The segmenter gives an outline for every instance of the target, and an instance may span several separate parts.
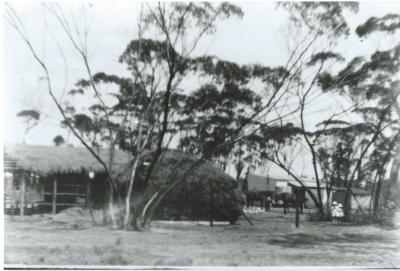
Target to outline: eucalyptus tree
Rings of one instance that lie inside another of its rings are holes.
[[[400,125],[398,121],[392,129],[393,133],[388,137],[384,139],[384,143],[388,143],[385,156],[382,160],[386,166],[391,159],[392,163],[390,171],[389,180],[386,189],[386,193],[384,202],[387,206],[393,201],[398,209],[400,206],[400,201],[397,199],[400,192],[400,182],[399,178],[400,168],[400,148],[399,141]],[[384,96],[388,95],[387,103],[391,105],[393,114],[392,119],[400,120],[399,81],[399,68],[400,64],[398,60],[399,56],[399,51],[400,41],[397,39],[397,46],[387,52],[384,56],[390,55],[392,63],[385,63],[382,61],[381,65],[392,67],[387,75],[383,75],[387,81],[383,82],[386,89],[384,91]],[[357,27],[356,32],[361,37],[367,37],[372,34],[383,35],[391,37],[398,37],[400,26],[400,15],[395,13],[389,13],[379,18],[375,17],[371,17],[363,24]],[[375,204],[375,209],[379,209],[379,204]],[[376,193],[376,198],[379,199],[379,193]],[[389,76],[391,72],[393,76]],[[393,103],[390,102],[391,99]]]
[[[145,140],[145,135],[150,134],[150,129],[146,128],[149,132],[143,136],[141,132],[147,123],[140,124],[139,121],[144,113],[140,108],[145,108],[145,93],[142,88],[129,78],[120,77],[115,75],[111,75],[101,72],[93,75],[92,80],[82,79],[76,83],[76,89],[72,89],[69,94],[74,96],[75,101],[86,105],[80,109],[84,112],[78,112],[74,109],[68,111],[70,114],[68,121],[74,128],[81,133],[81,137],[90,144],[94,151],[99,152],[101,147],[107,146],[109,151],[108,161],[107,165],[110,176],[114,181],[105,189],[105,201],[108,206],[105,210],[103,223],[107,224],[110,217],[111,222],[123,220],[113,215],[122,213],[118,211],[114,211],[114,198],[117,197],[118,203],[116,208],[122,208],[122,202],[125,196],[116,177],[117,173],[113,166],[114,162],[114,154],[117,147],[125,150],[132,154],[133,161],[125,161],[131,166],[136,167],[139,159],[135,159],[140,148],[143,144],[146,145],[148,140]],[[97,99],[91,99],[91,92],[92,84],[108,99],[102,103]]]
[[[116,182],[112,172],[114,144],[119,140],[122,146],[136,152],[129,184],[128,193],[125,199],[125,213],[124,226],[128,227],[131,220],[136,228],[136,218],[140,212],[140,208],[131,208],[132,197],[128,194],[136,175],[136,166],[140,161],[142,151],[152,153],[144,180],[148,182],[165,145],[165,138],[168,132],[172,99],[178,91],[178,86],[186,74],[187,66],[187,60],[196,49],[200,41],[204,36],[214,34],[219,21],[235,16],[241,17],[243,13],[239,7],[226,3],[215,4],[207,3],[148,3],[142,10],[138,24],[139,36],[129,44],[120,61],[126,63],[132,74],[129,84],[134,83],[137,93],[143,92],[141,104],[131,112],[129,99],[122,118],[114,116],[114,107],[107,105],[106,97],[99,91],[98,83],[105,79],[106,83],[115,83],[122,85],[118,78],[103,74],[94,74],[89,63],[87,40],[89,30],[86,25],[81,33],[74,22],[69,23],[61,8],[52,4],[43,5],[54,17],[61,27],[67,39],[81,58],[88,77],[78,84],[88,88],[97,102],[89,105],[93,112],[82,112],[78,114],[92,114],[96,119],[89,117],[85,123],[95,122],[100,129],[96,133],[108,132],[101,138],[109,141],[110,153],[108,161],[103,161],[83,135],[92,132],[89,127],[80,125],[78,130],[73,116],[67,113],[56,96],[51,81],[49,69],[44,60],[39,55],[29,39],[22,20],[9,4],[6,8],[6,19],[17,32],[30,50],[34,58],[41,67],[45,75],[48,92],[63,118],[64,123],[104,168],[110,184],[110,199],[108,203],[110,210],[113,204],[112,197],[114,192],[119,193]],[[136,122],[137,135],[145,133],[142,138],[151,138],[156,141],[148,144],[145,139],[136,141],[141,147],[126,146],[127,141],[123,136],[127,131],[123,125],[125,117],[131,114],[132,118],[131,124]],[[155,124],[151,129],[145,125],[153,120]],[[118,195],[118,202],[122,202],[120,195]],[[72,29],[70,25],[75,25],[77,29]],[[143,108],[142,104],[151,106]],[[101,116],[95,113],[101,111]]]
[[[41,115],[39,111],[32,109],[28,110],[23,110],[17,113],[17,116],[23,119],[24,119],[25,127],[25,129],[23,137],[23,144],[25,144],[26,137],[29,131],[33,128],[38,124],[40,119],[40,115]]]
[[[214,147],[211,153],[203,154],[185,173],[178,176],[173,172],[167,178],[175,181],[163,191],[157,194],[148,204],[147,212],[144,215],[144,221],[149,220],[157,207],[168,192],[172,190],[176,185],[183,181],[190,172],[198,167],[212,155],[232,146],[250,136],[255,134],[265,127],[267,127],[277,122],[286,123],[285,117],[289,116],[298,111],[300,107],[293,103],[293,88],[303,84],[299,78],[299,72],[306,62],[308,62],[316,45],[318,38],[323,37],[332,41],[339,37],[348,34],[349,29],[344,19],[343,10],[349,9],[354,10],[358,8],[356,3],[322,3],[281,3],[281,5],[289,11],[291,20],[297,26],[302,25],[307,29],[306,33],[302,32],[305,36],[291,51],[285,65],[274,68],[254,65],[251,70],[251,74],[257,77],[262,87],[262,92],[257,92],[261,97],[261,105],[255,110],[248,113],[243,123],[237,127],[230,139]],[[319,73],[317,72],[313,74],[317,77]],[[313,80],[314,85],[317,80]]]
[[[64,138],[60,135],[58,135],[54,137],[53,142],[55,146],[61,146],[65,144],[66,143]]]
[[[398,60],[400,51],[398,45],[395,48],[373,54],[369,60],[364,60],[359,58],[353,59],[345,69],[341,71],[335,76],[331,78],[326,74],[322,77],[321,82],[322,86],[326,89],[335,89],[340,91],[342,95],[346,95],[357,101],[359,104],[355,110],[362,118],[363,122],[373,130],[369,138],[365,139],[363,151],[361,153],[352,173],[347,180],[346,189],[346,206],[348,216],[349,214],[349,199],[353,182],[356,180],[364,165],[365,158],[372,152],[370,159],[376,159],[376,155],[381,156],[379,152],[384,151],[383,147],[385,143],[392,147],[386,151],[385,159],[380,160],[378,165],[375,160],[374,166],[377,173],[383,177],[385,175],[384,170],[388,163],[395,154],[393,150],[397,150],[396,142],[398,142],[399,124],[399,113],[398,109],[399,99],[399,87],[398,75],[399,69]]]
[[[399,104],[400,84],[399,77],[400,65],[398,60],[400,55],[400,44],[396,43],[393,47],[375,52],[369,58],[355,57],[342,69],[334,75],[327,73],[321,74],[319,81],[321,88],[326,91],[336,91],[340,94],[347,97],[357,105],[354,110],[362,119],[361,123],[372,129],[370,136],[364,140],[364,147],[357,159],[353,170],[346,181],[346,216],[350,216],[350,196],[353,183],[358,179],[363,167],[370,165],[379,177],[376,186],[380,194],[383,190],[380,187],[385,174],[385,169],[390,161],[399,149],[397,145],[399,134],[399,119],[400,115]],[[359,36],[364,38],[375,32],[383,31],[388,35],[396,32],[400,27],[399,22],[400,16],[395,14],[389,14],[380,18],[372,17],[363,24],[357,27],[356,31]],[[387,200],[396,201],[396,197],[392,193],[398,186],[398,181],[394,177],[388,184],[392,189],[385,190],[387,194]],[[379,201],[379,196],[375,195],[375,206]],[[392,169],[396,167],[396,159]],[[377,157],[382,158],[377,161]]]
[[[324,38],[330,50],[322,49],[319,45],[311,54],[303,53],[304,60],[297,70],[298,85],[295,91],[300,104],[299,125],[304,140],[299,142],[310,153],[312,166],[314,171],[313,176],[317,183],[317,206],[322,218],[329,212],[329,205],[324,213],[321,191],[321,183],[323,179],[329,197],[333,185],[346,187],[345,204],[346,218],[350,220],[350,198],[353,193],[352,188],[359,183],[371,178],[371,159],[375,159],[373,167],[382,174],[382,168],[387,166],[393,152],[378,153],[378,149],[382,150],[389,149],[390,144],[383,148],[385,138],[389,137],[393,139],[398,138],[398,92],[399,46],[376,52],[366,59],[362,57],[356,57],[346,63],[345,58],[331,49],[335,47],[335,41],[331,39],[345,37],[350,34],[350,29],[346,23],[342,13],[345,8],[356,9],[357,5],[353,3],[325,3],[319,5],[315,3],[288,3],[280,4],[291,12],[293,25],[310,31],[305,33],[314,33],[312,41],[318,37]],[[322,92],[345,97],[347,105],[343,104],[338,110],[314,128],[307,126],[308,118],[306,112],[309,106],[306,101],[313,101],[313,95],[318,95]],[[364,37],[376,31],[381,31],[394,34],[399,26],[399,15],[389,14],[381,18],[371,18],[364,24],[357,27],[356,31],[359,36]],[[279,165],[284,165],[284,169],[295,178],[294,170],[289,170],[293,160],[286,158],[286,162],[277,156],[268,158]],[[379,159],[380,163],[377,163],[377,156],[386,159]],[[318,8],[310,9],[311,5]],[[332,70],[333,65],[338,68]],[[327,17],[333,15],[332,19]]]
[[[138,61],[142,56],[153,58],[153,55],[147,55],[145,47],[152,49],[158,49],[157,55],[161,56],[164,61],[156,63],[161,75],[158,80],[153,77],[149,77],[157,85],[155,89],[162,94],[161,103],[155,104],[156,111],[152,106],[151,111],[156,113],[155,121],[159,123],[154,148],[151,149],[151,158],[148,165],[144,179],[144,183],[148,183],[151,177],[153,170],[163,151],[163,147],[166,145],[165,139],[170,127],[172,101],[173,103],[179,95],[180,90],[179,86],[184,77],[188,74],[189,68],[188,61],[203,36],[215,33],[218,21],[227,19],[233,16],[237,16],[241,17],[243,14],[240,8],[234,5],[223,3],[216,5],[208,3],[158,3],[154,5],[146,4],[147,9],[143,15],[143,29],[147,33],[157,33],[152,37],[154,48],[150,46],[142,46],[142,38],[137,41],[134,47],[135,41],[132,41],[122,58],[127,64],[134,77],[138,77],[142,84],[149,85],[140,75],[143,69],[138,65]],[[133,170],[130,182],[131,188],[135,179]],[[133,215],[133,222],[141,214],[137,211]],[[150,99],[156,95],[150,91]],[[131,200],[129,194],[126,201]],[[136,210],[140,210],[140,206],[136,206]],[[146,208],[147,205],[143,204],[142,208]]]
[[[254,90],[249,87],[254,78],[251,67],[245,65],[241,66],[233,62],[221,60],[215,57],[206,57],[198,58],[192,61],[195,72],[206,81],[200,88],[188,95],[185,100],[185,106],[181,112],[182,118],[177,122],[183,134],[180,140],[180,147],[185,150],[196,154],[203,155],[208,159],[213,161],[220,165],[223,170],[226,170],[228,165],[233,159],[238,158],[236,166],[239,170],[239,175],[243,168],[243,148],[236,145],[231,145],[214,153],[215,148],[227,141],[232,140],[238,128],[244,124],[247,120],[248,115],[253,113],[261,108],[261,98]],[[249,139],[245,142],[249,144]],[[244,142],[239,143],[243,146]]]
[[[340,40],[346,39],[350,33],[350,28],[345,19],[345,12],[357,12],[358,4],[354,2],[282,2],[277,5],[289,12],[289,19],[286,42],[289,56],[288,67],[290,84],[287,90],[292,94],[291,99],[287,102],[299,105],[298,115],[290,126],[283,122],[281,124],[282,129],[288,131],[282,135],[287,135],[288,142],[276,140],[272,137],[266,140],[273,140],[276,144],[269,144],[264,157],[285,171],[303,187],[313,200],[318,210],[320,217],[326,217],[322,193],[323,189],[321,171],[318,159],[317,143],[321,133],[316,133],[309,122],[309,109],[320,96],[321,89],[317,84],[321,74],[329,70],[332,65],[337,65],[345,60],[341,55],[332,51]],[[313,172],[312,176],[316,183],[317,189],[315,194],[303,184],[302,174],[295,171],[293,164],[301,159],[304,164],[304,152],[309,153],[311,167]],[[332,120],[344,112],[336,112],[328,119]]]

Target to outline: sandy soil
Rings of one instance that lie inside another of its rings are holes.
[[[243,219],[236,225],[221,223],[211,228],[207,223],[185,222],[154,222],[149,232],[129,232],[105,228],[91,225],[87,214],[82,213],[80,218],[70,220],[67,214],[59,214],[54,217],[48,216],[38,216],[5,218],[5,266],[21,265],[104,265],[201,266],[210,265],[219,266],[345,266],[400,267],[400,231],[384,229],[374,226],[353,226],[341,224],[306,222],[303,216],[300,228],[294,228],[294,214],[284,216],[278,209],[271,212],[248,213],[255,226],[251,226]]]

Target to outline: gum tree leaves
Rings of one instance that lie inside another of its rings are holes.
[[[53,142],[55,146],[61,146],[65,144],[65,139],[60,135],[58,135],[54,137]]]
[[[356,28],[356,32],[359,37],[363,37],[367,36],[372,33],[377,31],[392,34],[397,30],[400,28],[400,15],[398,14],[391,13],[379,18],[377,17],[372,17],[367,20],[364,24],[360,25]]]
[[[40,114],[37,110],[33,110],[33,109],[31,110],[23,110],[18,113],[17,114],[18,117],[24,118],[26,118],[24,119],[36,122],[40,119]]]
[[[306,26],[309,30],[316,31],[329,35],[330,33],[334,36],[340,36],[344,35],[346,36],[350,34],[350,30],[345,18],[344,12],[348,10],[352,12],[358,12],[358,2],[279,2],[277,6],[281,6],[289,12],[291,21],[298,26]]]

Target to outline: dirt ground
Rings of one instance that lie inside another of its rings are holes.
[[[235,225],[220,223],[211,228],[206,222],[153,222],[149,232],[129,232],[90,225],[87,214],[82,213],[80,219],[69,219],[68,214],[62,213],[55,216],[37,216],[5,218],[5,266],[24,265],[112,265],[161,266],[308,266],[352,266],[375,267],[400,267],[400,231],[384,229],[376,226],[354,226],[343,224],[339,225],[326,222],[306,222],[303,215],[300,228],[294,228],[294,214],[283,215],[279,209],[270,212],[248,213],[255,226],[250,226],[243,218]]]

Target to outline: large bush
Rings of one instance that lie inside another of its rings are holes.
[[[189,174],[186,180],[178,185],[164,198],[154,216],[154,219],[171,220],[208,220],[211,215],[211,185],[213,188],[213,218],[218,221],[227,221],[234,223],[240,216],[243,202],[238,187],[238,182],[214,166],[211,162],[207,162]],[[142,166],[135,182],[134,188],[133,205],[138,208],[147,202],[155,192],[159,191],[166,187],[177,178],[183,175],[186,170],[196,161],[196,157],[192,155],[176,150],[167,150],[161,157],[154,170],[149,183],[144,183],[143,178],[145,170]],[[120,178],[126,185],[129,174],[129,169]],[[175,178],[168,178],[173,171]]]
[[[218,179],[190,180],[177,187],[163,202],[161,207],[156,214],[155,219],[192,220],[206,220],[210,218],[213,212],[213,219],[221,221],[229,221],[233,223],[238,219],[241,213],[240,193],[236,190],[236,185],[235,181],[228,178]],[[211,185],[213,185],[213,200],[211,200]],[[213,206],[213,211],[211,211],[211,206]]]

